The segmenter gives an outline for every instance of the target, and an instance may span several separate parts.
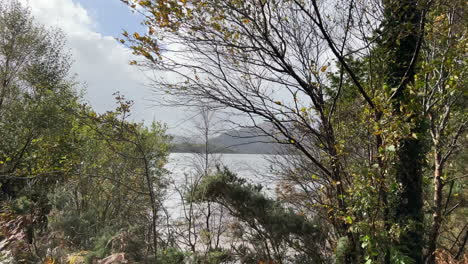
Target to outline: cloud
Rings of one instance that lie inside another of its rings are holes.
[[[133,57],[130,50],[116,41],[113,36],[105,36],[97,31],[99,21],[94,21],[87,10],[72,0],[23,0],[31,9],[33,15],[39,23],[49,26],[62,29],[67,37],[67,44],[71,51],[74,61],[72,71],[78,75],[78,79],[87,84],[85,99],[99,112],[115,109],[115,103],[112,94],[119,91],[128,98],[135,101],[133,117],[137,122],[142,120],[149,121],[156,120],[166,122],[170,126],[174,124],[184,116],[180,110],[160,108],[154,108],[149,100],[154,99],[154,95],[143,84],[147,81],[138,68],[130,66],[128,63]],[[114,23],[123,23],[116,18]]]

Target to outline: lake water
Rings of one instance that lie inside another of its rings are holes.
[[[232,172],[236,173],[239,177],[247,179],[248,182],[255,183],[263,184],[265,193],[273,194],[274,186],[271,181],[272,172],[271,167],[271,163],[269,160],[270,155],[250,154],[215,154],[210,157],[212,161],[212,166],[219,164],[228,167]],[[177,215],[181,200],[180,195],[175,189],[176,187],[182,188],[188,178],[192,177],[196,174],[197,168],[202,162],[200,159],[200,155],[192,153],[171,153],[167,164],[165,167],[170,173],[172,185],[166,198],[165,205],[174,216]]]
[[[202,237],[200,231],[205,229],[206,223],[206,204],[196,204],[192,207],[184,203],[182,198],[192,184],[194,179],[200,179],[200,170],[196,170],[203,164],[203,159],[201,155],[190,153],[171,153],[166,168],[170,173],[171,183],[164,201],[165,215],[173,225],[168,225],[168,229],[161,229],[161,235],[167,235],[171,234],[178,243],[188,247],[184,249],[190,250],[187,244],[187,238],[191,232],[198,234],[197,238],[191,236],[192,242],[196,240],[196,248],[201,251],[206,250],[206,245],[201,238]],[[210,157],[211,161],[211,167],[215,167],[216,164],[226,166],[239,177],[246,179],[249,183],[261,184],[263,187],[262,191],[266,196],[275,197],[275,183],[273,183],[274,175],[272,172],[275,164],[271,160],[277,157],[270,155],[248,154],[215,154]],[[228,212],[221,207],[215,205],[211,210],[209,222],[214,231],[220,231],[219,241],[222,246],[238,246],[244,242],[232,236],[228,230],[229,223],[237,223]],[[222,222],[227,225],[221,229],[218,225]],[[188,225],[188,217],[192,220],[194,224]]]
[[[226,166],[240,177],[256,182],[262,182],[263,177],[271,175],[271,164],[268,159],[269,155],[251,154],[214,154],[212,158],[213,164],[216,163]],[[194,173],[198,164],[200,163],[198,154],[190,153],[171,153],[169,156],[169,161],[166,167],[171,173],[173,178],[177,179],[186,174]]]

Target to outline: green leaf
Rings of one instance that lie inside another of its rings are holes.
[[[346,216],[345,220],[347,224],[352,224],[353,222],[353,220],[351,216]]]

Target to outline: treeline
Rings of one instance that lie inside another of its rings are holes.
[[[74,252],[87,251],[82,257],[89,262],[111,255],[112,251],[130,252],[136,261],[153,254],[156,219],[160,198],[163,194],[164,178],[167,173],[163,168],[167,157],[169,139],[162,124],[155,123],[149,127],[129,121],[131,102],[116,94],[117,109],[99,115],[83,102],[77,82],[70,73],[71,59],[65,47],[65,36],[59,31],[41,26],[34,21],[27,8],[15,1],[0,2],[0,212],[0,263],[77,263],[70,254]]]

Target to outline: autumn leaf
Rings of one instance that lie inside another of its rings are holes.
[[[144,1],[139,1],[138,3],[142,6],[149,7],[151,5],[151,1],[146,0]]]

